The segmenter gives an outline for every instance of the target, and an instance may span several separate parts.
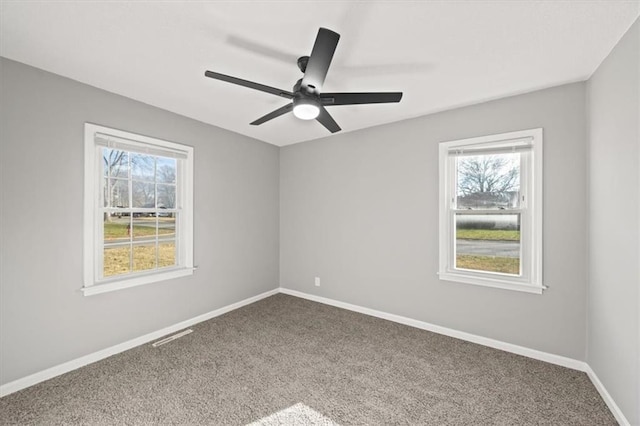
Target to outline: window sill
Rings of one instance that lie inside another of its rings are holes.
[[[166,271],[127,278],[123,278],[111,281],[91,285],[87,285],[81,289],[85,296],[89,296],[133,287],[177,278],[192,275],[195,268],[181,268]]]
[[[505,279],[499,279],[480,277],[471,276],[464,274],[452,272],[439,272],[438,275],[441,280],[449,281],[495,288],[537,294],[542,294],[547,287],[540,285],[536,285]]]

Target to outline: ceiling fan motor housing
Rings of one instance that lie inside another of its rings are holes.
[[[299,79],[293,87],[293,92],[294,94],[298,93],[302,93],[306,94],[310,96],[316,96],[316,98],[319,94],[318,91],[315,86],[311,85],[306,86],[302,86],[302,80],[304,79]]]

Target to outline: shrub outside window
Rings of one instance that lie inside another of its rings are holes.
[[[542,293],[542,149],[542,129],[528,130],[440,143],[440,156],[440,250],[439,279],[535,293]]]
[[[191,147],[86,123],[85,128],[85,282],[83,290],[86,295],[104,292],[191,274],[193,270],[192,251],[192,197],[193,151]]]

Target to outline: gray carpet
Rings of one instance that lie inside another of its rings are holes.
[[[78,424],[101,425],[130,424],[334,424],[503,425],[616,425],[615,420],[585,374],[572,370],[371,317],[289,296],[279,294],[193,327],[193,333],[157,348],[147,344],[50,380],[0,399],[0,423],[5,424]]]

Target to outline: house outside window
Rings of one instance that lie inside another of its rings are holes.
[[[85,127],[85,249],[84,294],[90,295],[193,274],[193,148],[188,146],[87,123]]]
[[[527,130],[440,143],[439,147],[440,185],[439,206],[440,244],[439,278],[445,280],[541,294],[544,287],[542,281],[542,129]]]

